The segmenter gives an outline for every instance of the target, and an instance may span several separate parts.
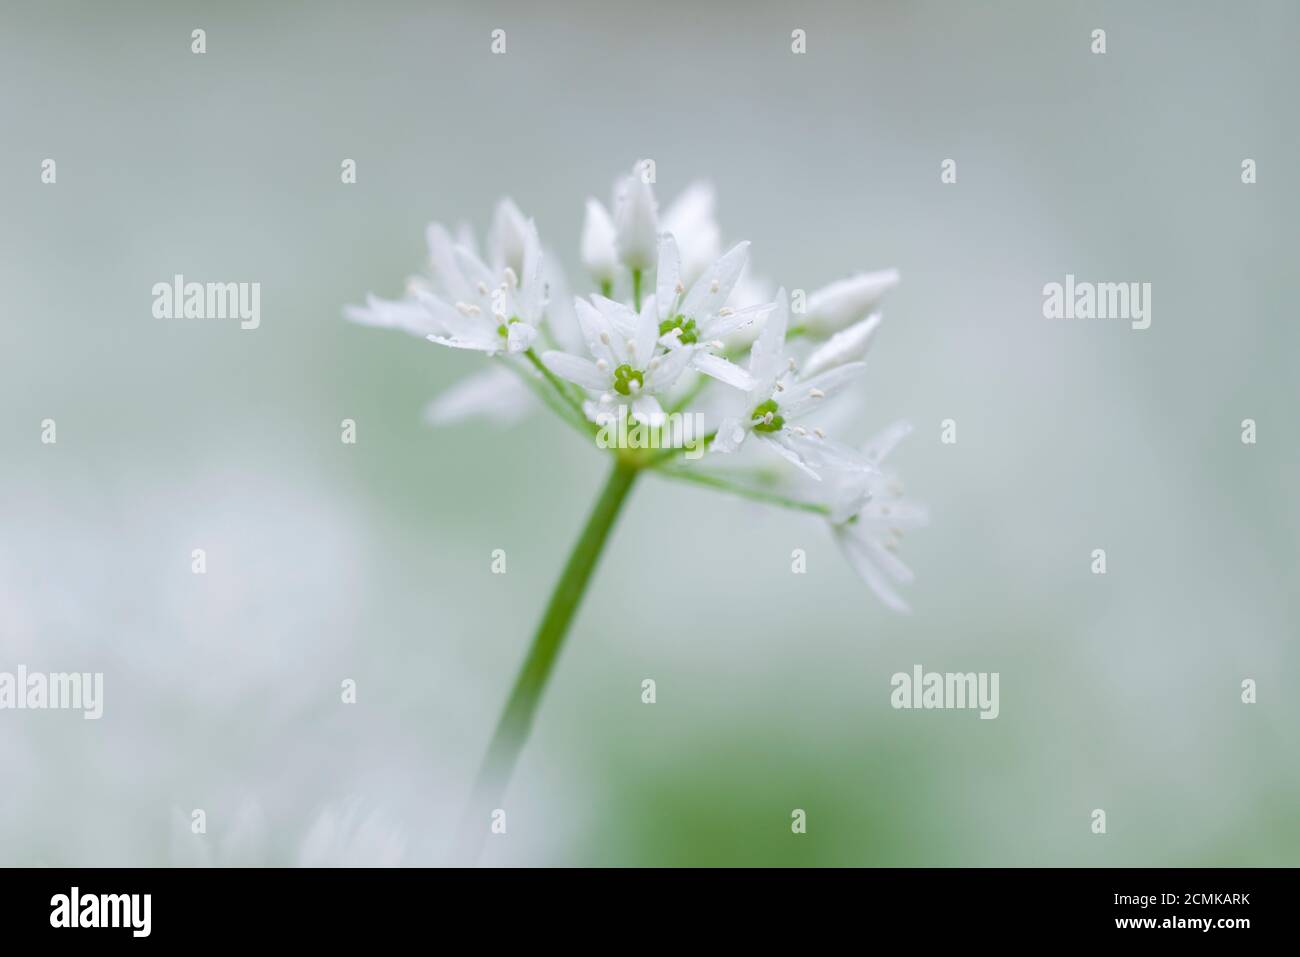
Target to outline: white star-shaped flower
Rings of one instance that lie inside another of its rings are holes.
[[[711,448],[713,452],[726,453],[736,450],[751,434],[814,479],[820,479],[819,470],[830,468],[870,472],[875,468],[863,455],[845,444],[827,438],[819,428],[796,424],[815,412],[828,399],[854,381],[866,364],[859,362],[845,363],[806,379],[798,375],[796,362],[785,354],[785,336],[789,318],[788,297],[783,288],[777,292],[776,303],[751,351],[748,371],[754,383],[739,408],[724,417]]]
[[[909,612],[908,606],[895,589],[895,584],[910,584],[914,577],[911,569],[898,558],[896,550],[904,531],[927,526],[929,518],[927,508],[905,498],[897,476],[888,472],[855,472],[837,473],[831,480],[836,487],[832,495],[830,519],[835,540],[852,567],[882,601],[897,612]],[[862,446],[864,456],[876,466],[881,465],[897,444],[912,431],[907,422],[896,422]]]
[[[633,418],[655,426],[663,420],[663,410],[657,397],[671,389],[691,360],[691,350],[662,350],[659,345],[659,322],[654,297],[648,297],[639,314],[621,303],[594,295],[591,301],[580,299],[575,302],[575,312],[590,358],[581,357],[558,351],[548,351],[542,355],[542,362],[553,373],[586,389],[596,396],[588,415],[595,421],[601,421],[603,416],[616,414],[618,405],[629,405]]]
[[[689,350],[691,368],[736,388],[747,391],[755,387],[754,380],[747,371],[716,353],[724,347],[724,339],[739,329],[761,320],[776,307],[773,303],[734,309],[725,305],[748,260],[749,242],[740,243],[706,269],[687,290],[681,279],[681,260],[675,237],[667,233],[660,240],[655,300],[658,305],[659,341],[667,350]]]

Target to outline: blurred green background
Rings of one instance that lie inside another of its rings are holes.
[[[905,416],[917,430],[896,456],[913,496],[930,504],[933,526],[905,542],[913,616],[893,616],[859,583],[815,521],[648,478],[635,491],[579,615],[506,803],[510,830],[484,856],[491,864],[1074,865],[1300,865],[1299,501],[1296,118],[1296,3],[564,3],[7,4],[0,19],[0,669],[105,671],[105,716],[0,711],[0,864],[183,864],[199,842],[220,862],[291,863],[320,809],[353,803],[383,817],[413,864],[445,861],[471,778],[550,588],[604,474],[600,455],[542,413],[514,427],[427,428],[420,412],[431,396],[482,365],[474,357],[344,323],[340,309],[370,291],[393,296],[423,261],[425,223],[470,221],[482,234],[495,199],[512,195],[562,258],[576,290],[582,203],[642,156],[656,159],[661,203],[698,177],[718,186],[724,241],[751,239],[758,272],[808,290],[859,269],[899,267],[855,437]],[[1000,671],[1001,717],[890,709],[889,675],[918,663],[937,671]],[[262,328],[154,319],[150,286],[179,272],[196,281],[260,281]],[[1081,279],[1153,283],[1153,326],[1043,319],[1041,287],[1071,272]],[[209,814],[205,837],[175,826],[195,807]],[[207,548],[208,575],[190,574],[190,550]],[[789,574],[794,547],[808,550],[809,574]],[[489,55],[492,29],[507,30],[508,54]],[[359,423],[355,447],[338,441],[343,417]],[[791,809],[808,811],[808,834],[790,834]],[[957,445],[938,442],[942,419],[958,421]],[[508,575],[489,574],[494,548],[508,551]],[[1090,833],[1091,809],[1107,810],[1108,835]],[[657,680],[658,704],[640,704],[642,678]],[[1258,420],[1258,445],[1239,442],[1245,417]],[[793,28],[807,30],[807,55],[789,53]],[[1239,182],[1244,157],[1258,161],[1258,184]],[[57,420],[58,445],[39,443],[45,417]],[[939,183],[944,158],[958,161],[958,184]],[[345,677],[358,681],[358,704],[339,703]],[[1109,574],[1089,573],[1096,547],[1107,549]],[[1092,29],[1107,30],[1107,54],[1089,53]],[[340,184],[342,159],[357,160],[358,183]],[[1245,677],[1258,681],[1259,703],[1239,702]],[[190,54],[192,29],[207,30],[207,54]],[[57,160],[57,185],[39,182],[44,158]],[[239,829],[251,805],[265,826]]]

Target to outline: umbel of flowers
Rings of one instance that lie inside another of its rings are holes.
[[[493,741],[477,795],[484,801],[503,786],[524,739],[556,655],[618,512],[637,477],[646,472],[805,512],[824,522],[852,567],[889,608],[908,610],[897,588],[913,577],[896,552],[903,531],[926,524],[926,510],[905,498],[886,458],[910,429],[906,423],[892,424],[862,445],[832,436],[830,422],[855,424],[852,388],[863,379],[868,351],[881,324],[880,302],[899,280],[896,270],[859,273],[805,294],[775,287],[750,269],[748,240],[723,249],[711,186],[695,183],[661,211],[653,190],[653,164],[644,161],[616,181],[610,205],[587,199],[579,259],[592,285],[586,295],[574,296],[556,260],[545,252],[536,226],[509,198],[499,201],[482,248],[469,228],[427,227],[428,268],[412,278],[398,300],[368,296],[364,306],[347,307],[346,316],[357,323],[408,332],[432,343],[485,357],[486,365],[431,402],[425,415],[435,426],[476,417],[507,424],[543,405],[614,459],[607,482],[560,577]]]

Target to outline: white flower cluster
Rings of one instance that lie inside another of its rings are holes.
[[[407,297],[394,301],[369,296],[365,307],[348,307],[347,317],[362,324],[403,330],[447,347],[480,351],[498,359],[489,370],[462,382],[430,404],[426,417],[437,425],[479,416],[507,423],[527,413],[538,396],[574,426],[591,431],[621,413],[649,429],[661,428],[671,414],[699,413],[707,423],[708,462],[749,445],[772,451],[821,491],[812,494],[851,564],[888,606],[907,610],[892,585],[911,581],[911,573],[893,552],[904,529],[926,524],[925,509],[902,498],[897,478],[882,471],[883,460],[910,427],[899,422],[861,448],[834,440],[815,423],[828,402],[860,380],[865,357],[882,318],[877,306],[900,278],[895,270],[858,274],[794,299],[750,272],[748,241],[723,252],[711,186],[695,183],[661,214],[652,188],[653,164],[639,163],[614,185],[612,211],[595,199],[587,199],[580,260],[599,292],[573,298],[553,258],[544,255],[536,226],[508,199],[499,201],[482,255],[468,227],[453,234],[437,223],[428,228],[429,274],[409,279]],[[674,472],[686,463],[656,458],[652,466]]]

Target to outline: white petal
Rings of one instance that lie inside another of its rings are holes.
[[[637,318],[634,334],[634,350],[631,364],[638,369],[645,369],[654,353],[658,338],[659,321],[656,308],[653,303],[645,303],[641,313]]]
[[[652,392],[662,394],[671,389],[689,365],[695,350],[687,349],[677,349],[658,356],[656,368],[647,369],[646,388]]]
[[[680,275],[685,284],[690,285],[720,254],[720,230],[715,218],[715,194],[712,186],[703,182],[695,182],[688,186],[665,211],[660,220],[662,229],[675,235],[678,239],[681,255]]]
[[[748,372],[724,358],[701,350],[695,350],[691,359],[691,365],[700,372],[733,387],[747,392],[754,388],[755,382]]]
[[[748,431],[739,419],[727,418],[720,423],[717,429],[715,437],[710,446],[710,452],[730,453],[739,448],[746,438]]]
[[[528,220],[510,198],[504,198],[497,203],[488,237],[488,255],[494,270],[500,270],[509,266],[518,276],[523,273],[525,247],[527,240]]]
[[[510,323],[507,328],[507,348],[510,353],[518,353],[523,352],[530,348],[537,337],[537,329],[528,323],[522,321]]]
[[[535,223],[531,219],[526,224],[523,239],[522,265],[517,274],[519,285],[515,293],[515,315],[526,322],[535,325],[541,321],[546,305],[546,288],[544,274],[544,263],[540,240]]]
[[[776,308],[775,303],[764,303],[741,308],[725,316],[716,316],[708,319],[700,329],[701,338],[707,340],[724,339],[741,329],[755,323],[760,323]]]
[[[864,453],[869,460],[878,464],[886,459],[900,441],[911,433],[912,427],[908,421],[899,421],[892,424],[868,441],[863,448]]]
[[[859,513],[870,499],[871,487],[866,473],[856,472],[848,474],[857,476],[858,481],[849,481],[841,480],[830,503],[830,522],[837,525],[845,522]]]
[[[591,355],[597,359],[602,359],[610,365],[610,372],[624,361],[617,357],[614,350],[618,337],[605,315],[585,299],[576,299],[574,305],[578,324]]]
[[[902,500],[893,499],[887,501],[869,502],[859,511],[860,521],[867,521],[878,527],[905,529],[926,527],[929,523],[929,510],[922,505]]]
[[[658,232],[657,211],[653,190],[644,174],[645,166],[638,161],[631,175],[623,180],[615,212],[616,242],[620,257],[627,268],[634,271],[646,271],[654,266]]]
[[[866,355],[872,339],[881,322],[881,314],[877,312],[841,331],[836,333],[814,351],[804,363],[800,373],[806,378],[843,364],[861,359]]]
[[[872,473],[878,471],[858,450],[844,443],[810,434],[801,435],[789,429],[776,433],[772,433],[771,438],[797,456],[800,461],[815,469],[831,469]]]
[[[786,419],[799,418],[814,411],[857,380],[865,367],[865,363],[858,362],[839,366],[812,378],[793,383],[777,400],[782,414]]]
[[[892,269],[877,272],[860,274],[834,282],[813,292],[808,298],[807,309],[803,324],[813,335],[827,335],[844,328],[860,319],[875,309],[887,291],[897,285],[900,278],[897,270]]]
[[[775,298],[775,307],[766,322],[761,333],[751,348],[749,363],[749,372],[759,386],[770,388],[784,369],[785,360],[784,353],[785,334],[789,317],[789,302],[784,288],[779,288]]]
[[[911,584],[914,580],[914,575],[910,568],[895,555],[874,539],[870,538],[859,539],[859,542],[867,549],[869,554],[877,565],[883,567],[884,571],[900,584]]]
[[[593,294],[589,299],[605,318],[610,329],[620,341],[615,348],[621,357],[626,357],[626,340],[635,336],[638,325],[639,314],[624,303],[610,299],[598,294]]]
[[[433,223],[426,228],[426,236],[431,267],[435,281],[448,298],[453,301],[469,301],[476,295],[472,285],[465,280],[457,263],[456,246],[445,228],[441,224]]]
[[[426,337],[429,341],[452,348],[477,351],[493,354],[502,351],[504,344],[499,337],[485,338],[476,337],[472,338],[459,338],[448,336],[430,335]]]
[[[834,536],[849,563],[883,603],[894,611],[905,614],[910,612],[910,608],[875,565],[863,543],[858,539],[844,526],[839,526],[835,529]]]
[[[345,307],[345,315],[349,320],[364,325],[380,328],[395,329],[423,337],[433,333],[441,333],[446,331],[434,314],[419,301],[414,299],[398,300],[385,300],[368,294],[366,307],[351,306]]]
[[[597,390],[609,389],[612,381],[610,373],[601,370],[589,360],[556,351],[548,351],[542,354],[541,359],[546,368],[558,376],[588,389]]]
[[[612,282],[618,271],[617,237],[614,222],[605,208],[598,200],[588,198],[581,237],[581,259],[584,267],[598,282]]]
[[[564,352],[577,353],[585,350],[585,342],[574,311],[574,299],[570,293],[567,280],[554,255],[546,255],[543,261],[543,284],[549,291],[546,306],[546,323],[556,342]]]
[[[530,411],[533,405],[532,396],[526,384],[516,375],[500,364],[493,364],[486,370],[463,379],[446,390],[426,406],[424,417],[429,424],[437,426],[449,425],[480,417],[504,425],[518,420]]]
[[[671,318],[672,307],[679,297],[676,288],[680,278],[680,260],[677,243],[673,234],[665,232],[660,240],[657,269],[656,298],[658,305],[658,314],[661,319]]]
[[[682,304],[681,311],[689,317],[704,317],[715,313],[725,304],[747,263],[750,243],[746,241],[738,244],[710,267],[706,269],[691,287]]]
[[[783,433],[764,433],[757,436],[765,446],[769,448],[813,479],[820,482],[821,478],[820,474],[814,470],[801,454],[794,448],[782,441]]]
[[[643,423],[658,426],[663,424],[665,415],[658,401],[653,396],[643,394],[638,396],[632,401],[631,412],[632,418]]]

